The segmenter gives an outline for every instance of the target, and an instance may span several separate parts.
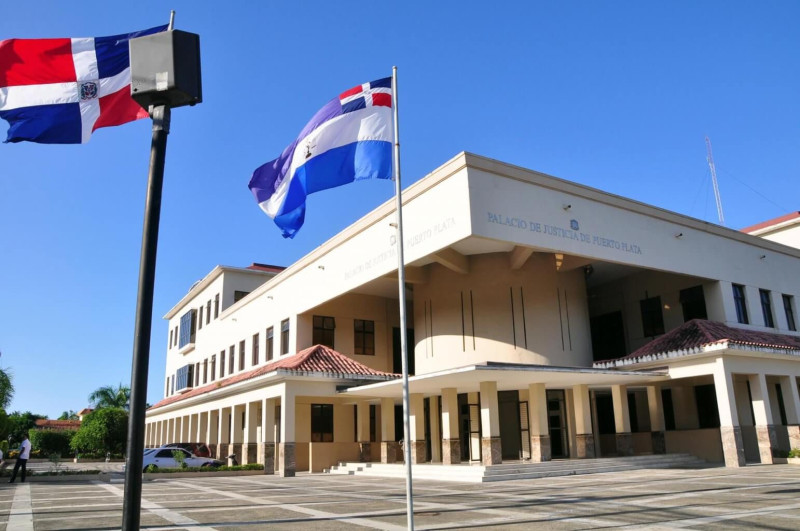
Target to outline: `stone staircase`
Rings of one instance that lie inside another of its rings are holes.
[[[538,463],[522,462],[518,461],[488,466],[476,464],[443,465],[435,463],[412,465],[412,475],[414,480],[427,480],[465,482],[475,483],[589,474],[634,470],[673,468],[702,468],[710,466],[706,461],[689,454],[666,454],[588,459],[569,459]],[[348,462],[326,469],[322,473],[393,478],[405,478],[405,465],[401,463],[393,464]]]

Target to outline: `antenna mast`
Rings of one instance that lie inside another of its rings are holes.
[[[718,217],[720,225],[725,226],[724,216],[715,168],[712,151],[711,142],[708,136],[706,136],[705,141],[707,149],[707,160],[711,173],[712,181],[716,204]]]

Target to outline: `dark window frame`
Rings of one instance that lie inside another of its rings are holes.
[[[240,371],[244,370],[245,366],[245,354],[246,344],[245,340],[241,340],[239,344],[239,351],[238,370]]]
[[[252,349],[251,347],[252,356],[251,361],[253,366],[258,365],[259,361],[259,342],[260,338],[258,332],[252,336]]]
[[[219,293],[215,295],[214,304],[214,319],[217,319],[219,315],[220,304],[220,297]]]
[[[229,349],[228,371],[229,375],[233,375],[235,368],[235,345],[231,345]]]
[[[289,353],[289,343],[290,323],[290,319],[286,319],[281,322],[281,338],[280,336],[281,344],[281,355],[285,355]]]
[[[654,337],[659,335],[663,335],[665,331],[664,327],[663,310],[660,296],[653,296],[640,300],[640,306],[643,334],[644,337]]]
[[[316,345],[318,344],[326,346],[332,349],[334,348],[335,334],[335,318],[330,316],[313,315],[312,320],[312,344]]]
[[[265,332],[266,336],[266,342],[265,349],[266,361],[268,362],[272,360],[274,356],[274,327],[268,327]]]
[[[333,404],[311,404],[311,437],[310,442],[333,442],[334,438],[334,417]]]
[[[354,319],[354,354],[359,355],[366,355],[375,356],[375,332],[374,321],[370,320]]]
[[[210,298],[207,302],[206,309],[206,322],[207,326],[210,322],[211,318],[211,302]]]
[[[684,322],[694,319],[707,319],[707,308],[705,302],[704,290],[702,285],[698,285],[680,290],[679,295],[679,300],[684,318]]]
[[[732,284],[733,295],[734,299],[734,305],[736,310],[737,320],[740,324],[749,324],[749,320],[747,310],[745,285]]]
[[[759,289],[759,295],[762,311],[762,315],[764,322],[764,326],[771,328],[775,328],[775,322],[771,302],[771,293],[769,290]]]
[[[196,326],[197,314],[195,309],[191,309],[181,316],[180,323],[180,331],[179,348],[182,348],[187,345],[195,343],[196,331]]]
[[[797,331],[797,323],[796,323],[793,305],[793,296],[786,294],[782,294],[782,298],[783,302],[785,315],[787,322],[788,329],[791,331]]]

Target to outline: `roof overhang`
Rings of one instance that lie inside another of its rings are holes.
[[[685,362],[723,355],[778,359],[792,359],[797,360],[800,356],[800,350],[788,348],[780,348],[757,345],[742,344],[737,342],[724,340],[699,347],[677,350],[631,358],[622,358],[593,363],[596,368],[611,370],[616,368],[633,367],[646,370],[651,366],[657,365],[661,367],[669,366],[670,363]]]
[[[482,381],[497,381],[497,391],[525,389],[529,384],[543,383],[548,388],[563,388],[578,385],[586,385],[594,387],[613,385],[644,385],[648,383],[667,379],[667,373],[663,371],[626,371],[577,367],[566,367],[488,362],[484,364],[473,365],[415,376],[409,378],[409,393],[417,393],[425,395],[440,395],[443,388],[456,388],[460,392],[478,392]],[[384,398],[396,398],[402,396],[402,380],[393,380],[386,382],[359,386],[342,391],[344,395],[361,397]]]

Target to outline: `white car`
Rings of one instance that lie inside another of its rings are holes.
[[[142,465],[144,471],[151,465],[157,468],[179,468],[180,466],[173,456],[173,452],[179,452],[183,453],[185,457],[184,462],[188,467],[218,467],[224,463],[212,458],[202,457],[196,457],[186,450],[177,448],[161,448],[145,452]]]

